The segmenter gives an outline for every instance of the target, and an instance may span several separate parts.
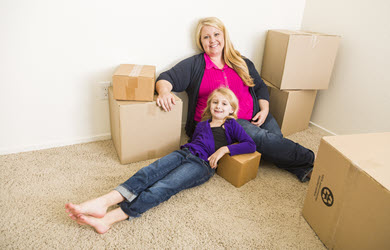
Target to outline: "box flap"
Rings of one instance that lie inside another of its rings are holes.
[[[390,190],[390,131],[385,133],[371,133],[367,134],[345,135],[324,137],[323,139],[335,148],[351,162],[356,167],[364,171],[368,174],[388,190]]]

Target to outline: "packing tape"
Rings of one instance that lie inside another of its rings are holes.
[[[135,97],[135,92],[138,87],[138,79],[128,79],[126,90],[126,96],[129,100],[133,100]]]
[[[314,49],[317,45],[319,41],[318,40],[318,35],[316,35],[312,34],[311,39],[312,48]]]
[[[143,65],[135,65],[129,74],[129,76],[134,77],[135,77],[139,76],[143,67]]]

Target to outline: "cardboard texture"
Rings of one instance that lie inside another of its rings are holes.
[[[270,94],[270,112],[274,117],[281,129],[283,135],[286,136],[303,130],[307,128],[309,124],[314,105],[317,92],[316,90],[280,90],[275,86],[265,80],[264,81],[267,86]]]
[[[110,120],[112,139],[120,160],[121,164],[126,164],[149,159],[162,157],[178,149],[180,145],[182,110],[182,102],[176,95],[176,105],[170,112],[166,112],[156,105],[155,98],[153,102],[127,101],[119,101],[114,99],[112,86],[109,89],[109,98]]]
[[[267,36],[264,51],[262,66],[261,76],[268,81],[279,88],[284,90],[301,89],[327,89],[328,87],[339,44],[340,37],[339,36],[310,32],[282,30],[269,30]]]
[[[243,154],[232,156],[227,154],[220,159],[218,165],[217,170],[217,174],[219,175],[236,187],[240,187],[251,180],[256,178],[260,161],[261,153],[255,152],[250,154]]]
[[[155,66],[143,65],[125,64],[121,64],[115,72],[112,78],[113,82],[113,86],[114,98],[117,100],[125,100],[148,101],[153,101],[155,84]]]
[[[324,244],[330,249],[390,249],[390,144],[390,132],[380,133],[324,137],[321,141],[304,205],[303,215]]]

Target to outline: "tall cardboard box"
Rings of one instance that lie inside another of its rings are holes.
[[[219,175],[236,187],[240,187],[251,180],[256,178],[260,161],[261,154],[256,151],[256,152],[248,154],[243,154],[231,156],[227,154],[219,160],[217,170],[217,174]]]
[[[119,101],[114,99],[112,88],[109,88],[109,98],[110,120],[112,139],[121,163],[125,164],[164,156],[178,149],[180,145],[182,110],[182,101],[176,96],[176,104],[172,111],[166,112],[156,105],[156,101],[151,102],[129,101]]]
[[[309,124],[316,97],[317,91],[315,90],[281,90],[267,81],[264,81],[268,88],[270,95],[270,105],[269,103],[270,112],[274,117],[280,127],[283,134],[285,136],[301,131],[307,128]]]
[[[117,69],[114,74],[112,78],[113,82],[114,99],[119,100],[128,100],[149,101],[153,101],[154,96],[155,80],[155,66],[145,65],[125,64],[121,64]]]
[[[321,141],[304,205],[303,212],[304,217],[325,245],[330,249],[390,249],[390,132],[386,133],[378,133],[324,137]]]
[[[262,66],[261,76],[268,81],[279,88],[284,90],[301,89],[327,89],[330,79],[339,44],[340,37],[335,35],[330,35],[318,33],[301,31],[279,30],[268,30],[264,51]]]

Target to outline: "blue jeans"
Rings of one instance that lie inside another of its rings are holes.
[[[141,169],[134,175],[115,189],[126,199],[119,204],[122,210],[128,215],[130,219],[134,217],[138,217],[147,210],[167,200],[172,196],[185,189],[191,188],[202,184],[209,180],[215,173],[215,169],[211,168],[209,163],[191,153],[187,148],[173,152],[168,155]]]
[[[262,154],[262,158],[273,163],[278,167],[286,170],[294,174],[303,182],[308,180],[307,175],[312,171],[314,159],[314,153],[310,150],[286,138],[284,138],[276,121],[270,113],[269,113],[264,124],[258,127],[246,120],[240,119],[237,120],[239,124],[243,127],[246,132],[254,141],[256,143],[257,151]]]

